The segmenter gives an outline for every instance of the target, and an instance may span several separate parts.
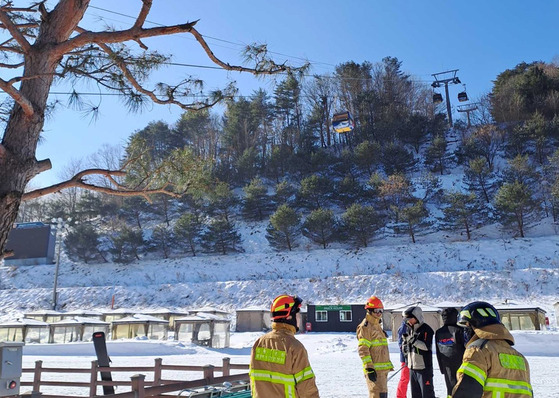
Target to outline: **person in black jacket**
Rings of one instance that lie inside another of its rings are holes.
[[[409,328],[403,336],[403,340],[402,349],[406,358],[406,363],[410,371],[410,383],[412,398],[434,398],[432,347],[434,332],[429,325],[425,323],[422,311],[419,306],[414,306],[404,310],[403,315]]]
[[[457,372],[461,365],[465,347],[463,329],[457,325],[458,311],[454,308],[448,308],[442,311],[442,317],[444,325],[435,332],[435,346],[437,359],[441,373],[444,375],[448,398],[452,395],[452,391],[457,382]]]

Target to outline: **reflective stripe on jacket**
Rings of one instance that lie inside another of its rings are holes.
[[[514,339],[508,330],[501,324],[494,324],[475,330],[476,335],[468,342],[461,366],[458,371],[458,381],[453,391],[452,397],[459,398],[525,398],[533,396],[530,378],[529,365],[525,357],[512,347]]]
[[[307,352],[303,345],[295,337],[295,328],[287,324],[274,322],[271,326],[273,330],[257,340],[252,348],[249,373],[253,398],[320,398],[315,381],[315,377],[309,362]]]
[[[377,371],[388,371],[393,370],[393,365],[390,360],[386,335],[382,329],[379,320],[367,315],[365,319],[359,324],[356,334],[358,341],[358,352],[363,364],[363,368],[365,372],[367,367],[372,367]]]

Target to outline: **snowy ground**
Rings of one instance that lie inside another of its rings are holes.
[[[357,351],[357,342],[353,333],[312,333],[297,335],[308,350],[311,363],[316,375],[321,398],[337,398],[341,397],[364,398],[368,396]],[[232,363],[244,363],[248,365],[251,345],[261,333],[232,333],[231,348],[221,349],[210,349],[173,342],[130,341],[108,342],[108,348],[112,361],[112,366],[153,366],[154,358],[161,357],[164,364],[197,365],[220,365],[223,357],[230,357]],[[517,349],[527,356],[531,369],[532,382],[535,397],[542,398],[559,397],[559,379],[556,372],[559,367],[559,332],[514,332]],[[94,354],[91,342],[61,345],[27,345],[24,349],[24,367],[33,367],[36,360],[43,360],[43,367],[80,367],[89,368]],[[437,397],[445,397],[444,380],[435,364],[434,386]],[[392,361],[397,367],[399,359],[397,344],[390,341],[389,346]],[[78,390],[74,389],[67,390],[44,388],[43,393],[64,394],[77,394]],[[394,397],[399,376],[395,376],[389,383],[389,397]],[[189,374],[182,373],[182,377],[199,378],[199,374]],[[163,378],[172,378],[169,373],[164,373]],[[116,392],[124,392],[125,388],[121,388]],[[25,380],[31,380],[28,374]],[[83,375],[85,381],[89,375]]]

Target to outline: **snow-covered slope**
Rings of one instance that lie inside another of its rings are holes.
[[[559,236],[543,234],[551,229],[549,225],[532,230],[531,237],[520,239],[507,238],[495,231],[477,231],[476,237],[469,243],[441,233],[418,238],[418,243],[412,245],[407,237],[380,238],[369,248],[358,250],[334,248],[324,250],[304,244],[293,252],[272,252],[266,243],[262,224],[246,225],[241,229],[246,253],[223,256],[203,256],[167,259],[150,259],[127,265],[111,264],[76,264],[62,257],[58,282],[59,309],[108,309],[114,294],[115,307],[132,307],[139,311],[146,308],[188,308],[211,305],[228,311],[254,305],[268,305],[271,298],[285,292],[297,294],[312,303],[334,303],[360,302],[372,294],[380,296],[386,304],[421,301],[430,305],[445,301],[460,302],[482,299],[497,303],[507,299],[539,305],[551,314],[555,302],[559,301]],[[54,264],[28,267],[0,267],[2,319],[13,318],[25,311],[50,308],[52,299]]]

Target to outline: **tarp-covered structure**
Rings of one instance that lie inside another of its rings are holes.
[[[24,313],[24,317],[30,319],[34,319],[49,323],[53,323],[62,320],[64,313],[59,311],[51,310],[36,310],[28,313]]]
[[[498,310],[502,323],[506,326],[508,330],[546,330],[546,311],[539,307],[535,306],[521,305],[513,303],[506,303],[504,304],[495,304],[494,307]]]
[[[23,318],[17,318],[19,319],[4,322],[0,324],[0,341],[7,342],[41,343],[48,343],[49,341],[50,331],[49,324],[40,320]]]
[[[230,346],[230,320],[221,316],[212,314],[208,314],[200,312],[198,314],[175,319],[175,340],[191,342],[195,344],[207,346],[214,348],[225,348]]]
[[[109,323],[102,321],[98,319],[82,317],[76,317],[74,318],[61,320],[50,325],[51,332],[50,335],[50,343],[64,343],[80,341],[84,342],[91,341],[93,333],[102,331],[107,334],[109,327]]]
[[[113,340],[120,339],[147,338],[151,340],[162,340],[167,339],[169,322],[146,314],[135,314],[133,315],[112,321],[111,334]]]

